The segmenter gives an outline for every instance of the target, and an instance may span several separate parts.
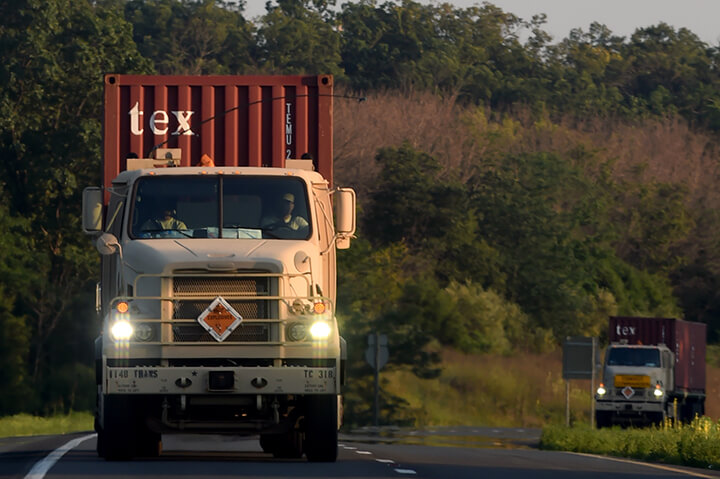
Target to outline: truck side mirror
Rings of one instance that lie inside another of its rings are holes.
[[[98,251],[101,255],[110,255],[116,253],[120,253],[122,257],[122,251],[121,246],[115,236],[109,233],[104,233],[100,235],[96,241],[96,247]]]
[[[83,190],[82,205],[82,224],[84,232],[90,234],[97,233],[102,231],[102,214],[103,206],[102,189],[98,187],[88,187]]]
[[[336,214],[336,230],[338,234],[350,235],[354,234],[356,227],[356,216],[355,212],[356,208],[356,198],[354,190],[350,188],[338,188],[335,194],[337,203]]]
[[[354,190],[350,188],[337,188],[335,192],[336,208],[336,231],[337,235],[336,242],[337,249],[346,249],[350,247],[350,240],[355,232],[356,228],[356,196]]]

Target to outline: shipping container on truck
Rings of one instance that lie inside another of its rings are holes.
[[[157,148],[179,148],[183,151],[179,166],[196,166],[205,154],[218,166],[286,167],[286,159],[301,159],[303,155],[312,157],[315,169],[333,186],[333,79],[331,75],[307,76],[155,76],[110,74],[105,76],[105,90],[103,186],[108,187],[119,173],[126,170],[127,158],[151,158]]]

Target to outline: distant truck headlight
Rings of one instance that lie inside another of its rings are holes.
[[[325,321],[317,321],[311,325],[310,330],[310,334],[313,340],[323,340],[329,337],[331,332],[331,328],[329,324]]]
[[[657,398],[661,398],[664,394],[664,392],[659,384],[657,384],[655,389],[653,392],[654,396]]]
[[[110,331],[112,338],[117,341],[127,341],[133,336],[134,330],[130,322],[126,320],[118,320],[111,325]]]
[[[601,383],[597,389],[597,392],[598,396],[604,396],[607,392],[607,391],[602,383]]]

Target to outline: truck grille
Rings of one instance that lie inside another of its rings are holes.
[[[196,319],[210,304],[216,297],[221,296],[245,319],[270,319],[270,300],[260,299],[259,297],[270,295],[270,286],[271,278],[246,276],[240,277],[194,276],[190,277],[178,276],[173,279],[173,319]],[[228,336],[225,342],[270,342],[270,324],[256,323],[249,324],[244,323]],[[208,332],[196,323],[175,323],[172,328],[174,342],[196,342],[215,341]]]

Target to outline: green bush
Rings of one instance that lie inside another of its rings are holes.
[[[24,436],[58,434],[62,434],[81,431],[89,431],[93,429],[93,415],[88,412],[70,412],[69,414],[46,417],[39,417],[26,414],[21,414],[0,418],[0,437]]]
[[[706,417],[694,419],[691,424],[674,427],[667,425],[642,429],[622,429],[618,427],[594,430],[585,425],[570,428],[554,425],[543,428],[540,445],[542,449],[578,452],[617,456],[645,460],[699,467],[720,467],[720,424]]]

